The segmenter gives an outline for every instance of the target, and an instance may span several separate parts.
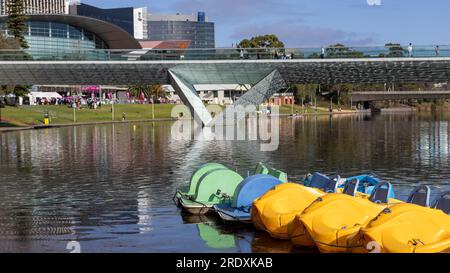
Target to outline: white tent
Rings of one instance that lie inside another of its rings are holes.
[[[35,105],[36,99],[39,98],[45,98],[50,99],[54,98],[59,99],[57,98],[62,98],[62,96],[56,92],[30,92],[27,96],[29,97],[30,101],[30,105]]]

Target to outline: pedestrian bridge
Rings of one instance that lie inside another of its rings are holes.
[[[438,53],[430,46],[410,57],[405,57],[403,52],[393,54],[389,48],[345,49],[328,50],[326,55],[320,55],[320,49],[313,50],[267,49],[235,49],[175,50],[114,50],[98,52],[85,51],[64,53],[56,52],[32,56],[26,52],[6,50],[0,52],[0,85],[34,84],[57,85],[61,84],[80,85],[123,85],[146,84],[172,84],[184,103],[190,106],[191,110],[205,124],[211,121],[211,117],[204,107],[193,86],[195,84],[249,84],[253,87],[236,103],[239,105],[260,104],[269,98],[276,92],[292,83],[336,84],[341,83],[400,83],[423,82],[450,82],[450,48],[442,48]]]
[[[439,91],[433,90],[431,91],[375,91],[353,92],[351,93],[350,97],[353,102],[369,102],[373,101],[396,100],[421,99],[450,99],[450,91]]]

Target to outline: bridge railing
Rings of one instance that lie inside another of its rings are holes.
[[[412,52],[408,50],[408,46],[391,45],[376,47],[353,47],[337,46],[322,48],[225,48],[203,49],[135,49],[109,50],[97,49],[87,50],[77,49],[50,51],[45,51],[34,49],[23,50],[5,49],[0,49],[0,61],[46,61],[48,60],[59,61],[143,61],[147,60],[152,61],[208,60],[261,60],[292,59],[296,60],[301,59],[343,59],[366,58],[403,58],[407,57],[414,58],[450,57],[450,46],[413,46]]]

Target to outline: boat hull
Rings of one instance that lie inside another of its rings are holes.
[[[232,211],[225,209],[223,209],[217,206],[214,206],[214,209],[217,214],[224,222],[235,223],[251,223],[251,218],[250,213],[238,212]]]
[[[194,202],[183,199],[185,198],[180,198],[179,201],[182,210],[188,213],[195,215],[205,215],[205,214],[213,212],[213,205],[203,204],[198,204]]]

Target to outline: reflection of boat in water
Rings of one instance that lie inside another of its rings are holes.
[[[267,233],[260,231],[256,231],[254,235],[253,239],[251,243],[251,251],[254,253],[291,253],[295,252],[310,253],[317,253],[317,250],[313,249],[299,249],[294,246],[290,241],[282,240],[277,240],[270,237]]]
[[[181,215],[183,222],[183,224],[196,224],[203,223],[212,222],[216,219],[215,215],[194,215],[186,213],[182,213]]]
[[[214,249],[225,249],[232,248],[236,247],[236,242],[235,235],[232,233],[229,234],[221,232],[221,230],[216,228],[213,223],[198,223],[197,226],[200,238],[210,247]]]
[[[276,253],[307,252],[308,251],[317,252],[313,249],[297,249],[288,241],[273,240],[267,233],[256,231],[252,227],[245,224],[225,225],[220,225],[218,222],[219,218],[215,215],[194,215],[183,213],[181,215],[184,224],[195,224],[200,238],[207,246],[213,249],[224,250],[233,248],[242,253]]]
[[[224,226],[218,226],[216,222],[220,219],[215,214],[207,215],[194,215],[187,213],[182,213],[181,216],[182,216],[183,224],[195,224],[198,231],[199,237],[205,242],[208,247],[215,249],[225,249],[234,248],[238,246],[244,252],[249,252],[250,250],[246,251],[244,250],[251,247],[245,247],[250,243],[240,242],[250,236],[248,234],[244,235],[239,234],[246,230],[238,226],[235,228]],[[252,238],[248,238],[248,242],[250,242]]]

